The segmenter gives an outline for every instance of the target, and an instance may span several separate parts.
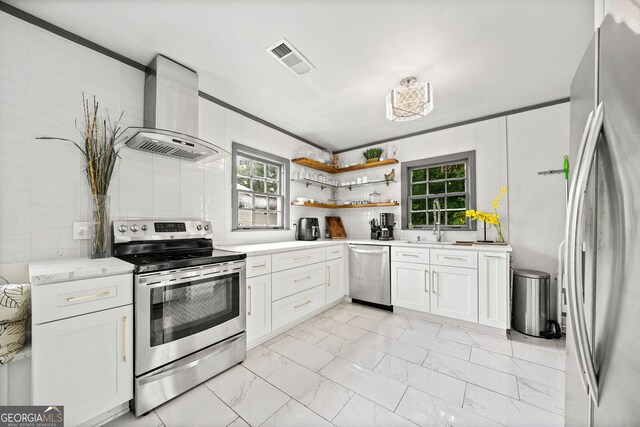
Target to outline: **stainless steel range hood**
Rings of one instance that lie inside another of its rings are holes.
[[[125,130],[125,143],[129,148],[188,161],[214,160],[230,155],[227,151],[210,142],[197,138],[198,130],[198,76],[196,72],[183,66],[164,56],[158,54],[149,65],[145,81],[144,118],[144,127],[130,127]]]

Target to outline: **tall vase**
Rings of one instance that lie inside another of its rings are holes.
[[[92,217],[92,233],[90,253],[90,258],[104,258],[109,256],[109,233],[110,229],[109,224],[109,219],[110,199],[108,195],[91,195]]]

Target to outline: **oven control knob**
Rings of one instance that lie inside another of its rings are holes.
[[[118,230],[123,233],[127,231],[128,229],[128,227],[127,226],[123,224],[118,227]]]
[[[198,229],[196,230],[202,230],[203,226],[200,224],[198,224],[196,228]]]
[[[136,232],[139,230],[139,226],[138,226],[135,224],[131,226],[131,231],[135,233]]]
[[[210,228],[210,227],[207,223],[205,226],[204,224],[204,228],[207,232]]]
[[[142,231],[147,231],[148,228],[147,225],[142,225],[141,228]]]

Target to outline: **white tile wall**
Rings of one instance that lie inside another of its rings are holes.
[[[72,222],[89,220],[89,193],[78,150],[68,142],[35,140],[39,135],[77,139],[78,133],[73,120],[82,117],[81,92],[90,97],[95,95],[104,111],[105,106],[113,118],[123,111],[122,127],[143,125],[143,109],[144,73],[6,14],[0,14],[0,264],[63,257],[83,256],[88,253],[88,241],[73,241]],[[113,178],[110,190],[112,218],[158,218],[179,217],[200,218],[213,221],[215,244],[253,243],[293,239],[293,231],[231,232],[231,192],[230,159],[224,159],[207,165],[190,163],[123,149],[119,166]],[[232,140],[288,158],[306,144],[201,98],[200,103],[200,137],[217,143],[230,151]],[[324,217],[332,211],[291,207],[291,222],[302,216]],[[330,198],[319,190],[293,184],[292,197],[307,195],[316,198]]]

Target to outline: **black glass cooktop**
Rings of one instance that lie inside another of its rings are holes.
[[[143,253],[115,255],[116,257],[134,265],[134,273],[143,273],[181,268],[241,260],[246,258],[246,254],[243,253],[212,249],[193,252],[183,252]]]

